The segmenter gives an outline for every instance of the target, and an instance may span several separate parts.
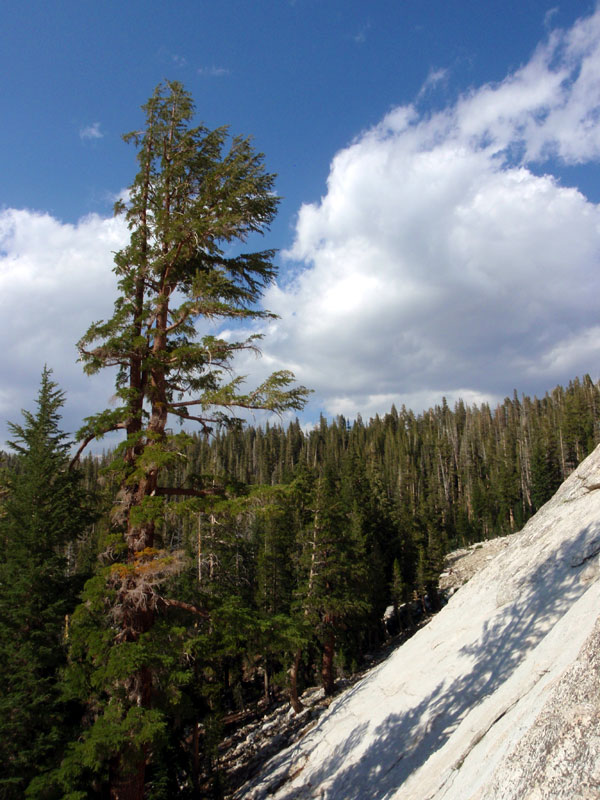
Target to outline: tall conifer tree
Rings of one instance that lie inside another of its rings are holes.
[[[0,696],[0,798],[22,798],[31,779],[37,777],[37,785],[64,743],[66,708],[58,696],[58,671],[65,662],[65,622],[74,605],[75,584],[68,572],[66,548],[83,531],[89,519],[87,505],[76,474],[68,469],[68,441],[59,428],[60,412],[65,397],[50,378],[51,371],[44,368],[35,413],[23,411],[24,424],[9,424],[13,439],[9,444],[18,453],[15,467],[10,472],[9,483],[0,518],[0,660],[3,666]]]
[[[186,605],[167,596],[161,587],[177,568],[178,558],[157,548],[156,531],[169,498],[208,497],[217,490],[196,480],[185,486],[161,486],[160,475],[180,457],[186,434],[174,435],[168,427],[168,418],[200,425],[203,430],[237,421],[237,408],[279,411],[303,406],[307,390],[291,386],[291,373],[276,372],[254,391],[243,393],[241,376],[231,377],[231,359],[241,350],[257,348],[257,335],[236,342],[207,333],[198,337],[198,326],[208,330],[207,320],[254,321],[271,315],[257,306],[264,288],[274,279],[273,251],[246,253],[235,251],[251,234],[264,233],[275,215],[278,199],[273,192],[274,176],[264,171],[262,155],[254,153],[248,138],[234,137],[228,146],[228,130],[192,126],[193,101],[178,82],[159,85],[145,107],[144,128],[123,137],[136,146],[139,169],[126,201],[115,210],[125,214],[131,233],[130,243],[114,256],[120,291],[111,320],[93,324],[79,343],[81,358],[90,375],[108,367],[117,367],[117,406],[91,417],[80,433],[82,446],[113,429],[126,431],[115,466],[120,488],[113,519],[118,534],[108,549],[117,559],[95,585],[95,601],[88,596],[88,608],[103,613],[109,629],[102,643],[108,656],[88,649],[88,660],[95,665],[86,680],[97,696],[96,723],[86,738],[87,759],[98,775],[101,762],[108,763],[110,794],[116,800],[143,798],[146,770],[165,726],[156,705],[156,656],[150,643],[157,620],[170,609]],[[99,661],[108,665],[103,684],[96,669]],[[82,611],[80,623],[83,638],[90,627]]]
[[[361,619],[369,610],[366,587],[367,572],[365,558],[364,542],[358,521],[347,514],[340,500],[340,487],[332,469],[326,466],[322,475],[315,476],[312,491],[312,519],[301,534],[302,560],[302,579],[297,591],[298,614],[305,617],[305,623],[315,633],[322,651],[321,675],[326,694],[331,695],[334,690],[334,659],[337,639],[341,631],[346,625]]]

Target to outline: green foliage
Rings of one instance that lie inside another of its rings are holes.
[[[80,485],[80,476],[68,470],[68,441],[59,428],[60,412],[65,397],[50,378],[51,372],[44,368],[35,413],[23,411],[24,423],[9,425],[13,438],[10,444],[18,455],[9,479],[0,522],[0,659],[4,665],[3,679],[0,685],[0,756],[3,766],[0,779],[0,796],[4,798],[22,798],[32,777],[40,791],[34,796],[47,797],[43,777],[63,748],[73,709],[61,700],[57,686],[58,673],[65,662],[65,635],[68,616],[73,610],[79,579],[75,571],[76,542],[92,519],[89,501]]]
[[[224,381],[233,355],[243,349],[256,349],[256,334],[240,342],[229,342],[210,334],[198,338],[197,323],[204,319],[254,319],[273,316],[257,307],[261,294],[276,275],[272,250],[230,255],[233,242],[244,242],[250,234],[264,232],[275,215],[278,199],[273,191],[274,176],[264,171],[262,154],[255,154],[248,139],[234,137],[227,152],[228,128],[211,131],[203,126],[191,127],[194,108],[190,97],[179,83],[169,82],[158,87],[145,106],[146,128],[123,137],[137,147],[140,169],[130,189],[128,203],[117,203],[116,212],[125,214],[131,231],[130,243],[114,257],[120,292],[112,319],[92,324],[78,346],[87,372],[92,374],[108,366],[118,366],[117,395],[123,404],[118,408],[104,411],[89,419],[80,432],[81,439],[120,427],[136,434],[147,420],[151,430],[158,431],[143,400],[183,420],[196,421],[205,427],[231,420],[223,410],[239,408],[262,408],[274,411],[303,407],[307,390],[290,386],[294,376],[285,371],[275,373],[251,393],[240,393],[241,376]],[[154,442],[157,452],[162,444],[161,436]]]
[[[154,625],[151,632],[140,635],[137,640],[119,640],[119,627],[113,615],[116,589],[107,590],[108,578],[114,571],[114,565],[104,569],[87,583],[80,603],[71,620],[69,635],[69,662],[62,681],[63,698],[69,700],[86,698],[87,713],[93,721],[81,731],[77,740],[72,742],[60,766],[53,775],[53,780],[68,795],[89,784],[101,786],[108,780],[110,760],[118,753],[123,770],[133,769],[149,752],[160,752],[168,742],[169,719],[180,709],[185,690],[194,676],[185,657],[190,638],[185,628],[163,618]],[[132,706],[128,701],[128,695],[136,690],[136,682],[145,671],[152,671],[154,707]]]
[[[88,418],[79,434],[83,446],[111,430],[124,430],[126,437],[110,468],[117,490],[111,514],[114,530],[121,532],[121,545],[113,538],[103,553],[104,562],[114,561],[87,586],[84,603],[73,622],[70,675],[65,679],[75,696],[86,701],[92,720],[73,749],[72,765],[78,761],[101,782],[108,779],[113,797],[142,797],[146,761],[158,780],[165,749],[176,745],[161,736],[182,710],[177,706],[189,679],[190,663],[199,677],[200,659],[212,647],[209,665],[219,680],[227,680],[241,642],[256,636],[245,596],[238,592],[247,545],[234,535],[220,536],[209,565],[209,582],[201,581],[204,553],[197,543],[198,586],[191,581],[190,544],[179,535],[191,514],[221,515],[220,526],[232,530],[242,510],[233,485],[209,485],[205,475],[184,472],[189,434],[173,434],[167,420],[198,424],[205,434],[215,427],[240,428],[239,409],[262,409],[278,413],[303,407],[308,392],[286,371],[276,372],[253,391],[244,391],[243,377],[232,375],[232,360],[242,350],[256,351],[260,337],[254,334],[236,342],[210,332],[211,321],[248,322],[273,316],[259,306],[262,293],[275,276],[274,251],[240,252],[249,235],[266,232],[278,206],[273,175],[265,172],[262,154],[255,153],[248,138],[230,137],[227,129],[191,125],[195,110],[190,96],[177,81],[159,85],[145,106],[144,128],[123,137],[136,147],[139,170],[129,190],[127,203],[118,203],[114,211],[124,214],[131,233],[129,244],[114,256],[119,292],[111,319],[93,323],[78,344],[86,373],[117,366],[116,390],[117,406]],[[179,552],[171,558],[161,542],[175,551],[172,526],[178,526]],[[173,625],[184,611],[189,615],[181,636]],[[212,615],[209,632],[191,626],[208,617]],[[232,580],[224,581],[223,563],[230,565]],[[182,593],[176,601],[169,593],[178,588]]]
[[[130,509],[129,520],[139,526],[154,524],[154,545],[131,553],[122,529],[101,532],[102,566],[86,586],[82,601],[69,622],[69,661],[62,683],[62,698],[48,682],[60,706],[71,713],[85,697],[84,723],[65,750],[64,728],[47,755],[47,764],[62,758],[54,773],[46,767],[26,790],[31,797],[101,797],[109,782],[143,759],[150,760],[145,783],[147,797],[192,796],[200,784],[219,783],[215,757],[229,716],[261,697],[267,701],[290,685],[290,668],[296,663],[299,689],[315,681],[322,664],[338,670],[356,663],[383,638],[382,611],[391,602],[402,607],[398,624],[413,625],[422,609],[436,607],[436,584],[447,550],[518,528],[550,495],[575,462],[598,438],[598,387],[586,378],[554,391],[541,400],[512,397],[495,409],[443,405],[417,416],[405,410],[350,425],[341,417],[304,434],[296,421],[287,427],[233,428],[210,439],[181,434],[154,452],[155,433],[137,463],[129,463],[128,447],[147,440],[143,429],[119,450],[116,467],[103,478],[118,491],[115,509],[122,508],[120,476],[126,473],[125,492],[145,477],[145,469],[160,465],[163,486],[197,489],[199,496],[147,495]],[[153,606],[151,626],[144,630],[123,625],[127,591],[152,583],[146,598]],[[151,702],[133,706],[128,698],[142,676],[151,676]],[[121,763],[115,763],[115,742],[122,745]],[[99,473],[88,465],[91,485]]]

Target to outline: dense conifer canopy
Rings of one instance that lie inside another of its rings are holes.
[[[61,753],[67,737],[70,722],[69,709],[61,700],[58,684],[59,672],[66,662],[65,621],[74,608],[78,583],[75,560],[77,542],[92,519],[88,497],[81,487],[79,475],[68,469],[69,441],[58,425],[65,396],[51,379],[51,370],[44,369],[34,412],[23,411],[23,422],[10,424],[12,440],[9,444],[17,454],[7,477],[0,518],[0,660],[3,665],[3,678],[0,684],[0,798],[21,798],[33,777],[35,786]]]

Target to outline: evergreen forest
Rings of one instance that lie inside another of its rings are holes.
[[[272,251],[242,252],[245,241],[267,231],[277,209],[273,180],[248,139],[192,125],[194,106],[181,84],[161,84],[144,107],[146,127],[125,137],[136,149],[138,169],[126,203],[116,205],[132,231],[129,244],[114,257],[119,289],[112,318],[93,323],[79,342],[80,359],[89,374],[116,367],[116,403],[85,420],[74,441],[62,431],[61,414],[66,397],[45,367],[34,409],[11,425],[10,451],[0,453],[0,650],[5,671],[0,691],[0,798],[150,800],[223,797],[228,791],[215,759],[228,726],[248,709],[287,699],[295,713],[302,711],[302,690],[317,683],[331,696],[339,678],[356,670],[390,633],[382,621],[391,606],[395,629],[409,631],[444,602],[436,590],[445,555],[454,549],[519,530],[600,440],[600,388],[587,374],[538,398],[514,394],[496,407],[445,403],[418,414],[403,407],[366,421],[337,418],[303,428],[298,420],[254,427],[243,422],[249,408],[291,418],[303,408],[309,393],[287,372],[276,372],[251,391],[231,369],[235,353],[260,347],[256,334],[238,342],[196,332],[202,319],[249,321],[269,318],[259,303],[264,288],[276,277]],[[111,431],[121,431],[122,443],[100,456],[86,454],[86,446]]]

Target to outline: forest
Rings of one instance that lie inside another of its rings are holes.
[[[260,347],[256,334],[238,342],[196,332],[200,320],[258,321],[270,315],[260,307],[261,292],[276,277],[272,250],[246,253],[235,248],[267,230],[277,208],[273,179],[247,139],[191,125],[194,103],[179,83],[160,85],[144,107],[146,127],[125,137],[137,150],[138,171],[125,203],[116,204],[132,231],[129,244],[114,257],[119,289],[111,319],[93,323],[77,345],[87,373],[116,367],[116,403],[85,420],[74,441],[62,431],[61,410],[67,398],[45,367],[35,407],[11,426],[10,449],[1,455],[0,514],[0,650],[6,673],[0,689],[0,798],[137,799],[223,797],[227,790],[215,760],[229,718],[254,704],[288,700],[295,712],[302,711],[302,689],[317,683],[331,696],[338,678],[353,671],[387,638],[382,615],[392,605],[397,628],[410,629],[443,601],[436,590],[445,555],[453,549],[519,530],[599,441],[600,388],[586,375],[537,399],[515,394],[496,407],[441,404],[417,415],[403,407],[369,420],[322,419],[306,429],[298,421],[260,426],[243,424],[248,408],[294,417],[305,405],[309,393],[287,372],[276,372],[250,392],[231,370],[235,353]],[[101,456],[86,455],[86,447],[111,431],[122,431],[123,442]]]

